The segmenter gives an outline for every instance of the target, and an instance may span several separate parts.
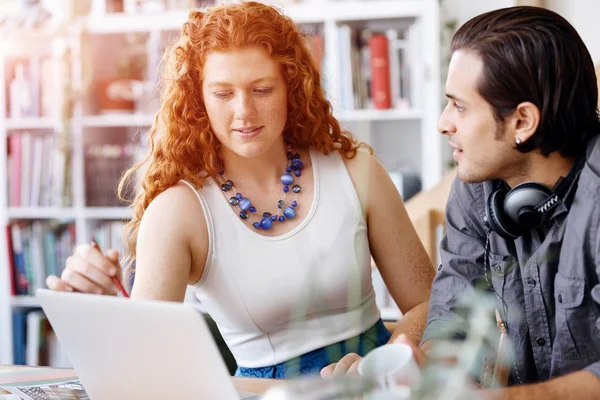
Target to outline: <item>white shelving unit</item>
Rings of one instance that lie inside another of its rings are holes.
[[[40,207],[35,208],[33,207],[10,207],[8,210],[8,218],[11,220],[46,219],[67,220],[75,218],[76,212],[74,208]]]
[[[136,114],[128,115],[112,115],[87,116],[83,117],[81,123],[84,128],[98,128],[121,127],[148,127],[152,125],[153,121],[153,116],[149,115],[140,115]]]
[[[340,121],[345,122],[364,121],[368,122],[387,121],[407,121],[411,120],[418,121],[422,119],[423,112],[417,109],[403,110],[385,110],[367,109],[365,110],[355,110],[338,112],[336,116]]]
[[[130,219],[132,216],[132,209],[127,207],[86,207],[84,210],[84,215],[85,219],[118,219],[116,220]]]
[[[39,129],[53,129],[55,122],[52,118],[34,117],[23,117],[25,118],[13,119],[8,119],[6,122],[6,128],[9,130],[16,130]]]
[[[2,229],[2,233],[0,233],[0,340],[0,364],[13,364],[12,332],[12,307],[10,275],[8,262],[9,256],[7,245],[6,229]],[[0,87],[0,132],[1,136],[0,145],[0,179],[2,179],[2,184],[0,191],[5,194],[0,196],[0,217],[3,224],[6,224],[8,220],[8,197],[6,194],[8,170],[7,165],[7,129],[6,106],[6,86],[3,78]],[[6,50],[4,47],[0,47],[0,76],[5,77],[5,68],[4,57]]]
[[[327,78],[329,94],[336,114],[344,127],[372,145],[385,162],[387,156],[392,164],[396,155],[389,152],[395,149],[400,157],[408,153],[416,162],[425,190],[439,181],[443,173],[443,141],[436,129],[436,122],[441,109],[440,86],[439,9],[437,0],[420,0],[328,1],[285,6],[282,10],[300,24],[319,25],[324,35],[326,59],[324,72]],[[340,89],[343,79],[340,70],[338,26],[345,23],[353,24],[371,21],[384,23],[396,20],[410,20],[419,29],[419,57],[414,68],[419,87],[421,106],[415,109],[363,110],[344,111],[340,109]],[[87,207],[85,203],[84,160],[84,140],[89,131],[113,128],[146,128],[152,124],[153,116],[140,114],[85,115],[82,97],[77,96],[73,105],[72,130],[73,206],[68,208],[9,208],[6,194],[0,197],[0,221],[5,225],[13,219],[31,219],[74,220],[78,244],[87,241],[91,225],[100,220],[123,220],[131,217],[131,210],[123,207]],[[167,12],[153,15],[122,15],[110,14],[85,18],[73,27],[66,39],[73,58],[71,78],[75,91],[82,90],[82,34],[95,35],[110,35],[137,32],[156,34],[162,31],[178,31],[189,12]],[[11,311],[15,308],[38,307],[39,303],[33,298],[25,296],[11,297],[5,232],[2,228],[0,251],[0,364],[13,363]],[[0,192],[7,193],[7,157],[6,138],[9,130],[30,129],[52,129],[59,122],[53,118],[34,118],[11,120],[6,119],[5,86],[0,84]],[[396,318],[400,314],[396,308],[383,308],[383,318]],[[4,76],[4,58],[0,51],[0,77]],[[400,143],[412,143],[407,149]],[[416,137],[416,144],[410,141]]]
[[[30,296],[13,296],[11,299],[11,303],[12,307],[29,308],[35,308],[40,307],[40,303],[38,299],[36,297]]]
[[[75,220],[77,210],[73,207],[8,207],[8,198],[7,138],[9,133],[21,134],[26,131],[56,131],[61,125],[59,105],[63,98],[60,92],[56,93],[55,105],[50,117],[32,117],[8,118],[6,111],[5,61],[12,58],[28,58],[41,53],[51,58],[57,66],[62,53],[66,50],[67,44],[62,37],[54,36],[49,33],[45,35],[32,35],[22,38],[23,42],[27,42],[30,46],[24,46],[16,41],[14,37],[4,40],[0,45],[0,76],[2,80],[0,87],[0,193],[0,220],[3,228],[0,233],[0,364],[9,364],[13,363],[12,310],[22,308],[34,308],[39,307],[39,303],[35,297],[27,296],[11,296],[11,289],[8,259],[7,238],[5,228],[10,221],[19,220]],[[58,77],[60,69],[56,69],[54,78]],[[54,89],[59,86],[55,82]]]

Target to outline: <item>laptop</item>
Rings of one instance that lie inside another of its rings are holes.
[[[221,400],[260,399],[256,394],[238,392],[235,387],[210,331],[202,315],[192,306],[184,303],[131,300],[119,297],[87,294],[58,292],[39,288],[37,296],[45,313],[67,354],[90,398],[94,400],[137,399],[217,399]]]

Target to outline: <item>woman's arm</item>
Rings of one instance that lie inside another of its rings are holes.
[[[424,330],[427,318],[428,302],[435,270],[410,220],[401,197],[385,169],[376,158],[368,154],[359,152],[355,158],[347,161],[348,170],[357,190],[367,221],[370,248],[374,260],[392,297],[404,315],[394,331],[393,339],[401,333],[406,333],[410,338],[418,343]]]
[[[370,249],[375,262],[392,297],[404,315],[398,322],[390,341],[394,341],[400,334],[405,334],[413,341],[419,344],[427,323],[428,304],[432,283],[435,273],[433,266],[409,218],[400,195],[383,166],[373,156],[359,151],[355,158],[346,160],[346,165],[357,192],[367,223]],[[339,362],[331,364],[321,370],[321,377],[326,378],[356,372],[361,357],[352,353],[343,357]]]
[[[131,297],[137,299],[146,299],[183,301],[187,283],[194,283],[199,279],[203,272],[208,249],[208,234],[203,211],[193,191],[181,184],[168,189],[153,200],[144,213],[138,233],[135,281]],[[48,287],[53,290],[116,295],[116,289],[111,280],[112,276],[119,275],[120,268],[117,251],[109,250],[103,254],[88,243],[77,247],[73,255],[69,257],[60,278],[56,276],[48,276],[47,281]]]
[[[180,184],[166,190],[154,199],[145,211],[141,221],[137,240],[135,281],[131,295],[132,299],[147,299],[183,302],[187,284],[195,283],[202,275],[208,250],[208,234],[202,209],[195,194],[189,187]]]

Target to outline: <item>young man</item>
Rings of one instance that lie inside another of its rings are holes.
[[[600,127],[597,111],[598,92],[593,64],[589,53],[578,34],[568,22],[554,12],[534,7],[516,7],[489,12],[474,18],[461,27],[453,39],[446,93],[449,101],[439,120],[439,132],[448,136],[459,170],[447,203],[447,232],[441,244],[441,263],[433,284],[427,328],[420,348],[414,347],[416,359],[421,363],[447,323],[459,317],[455,313],[459,297],[481,283],[495,294],[501,317],[514,346],[510,382],[516,386],[501,391],[500,397],[514,399],[586,399],[600,396],[600,145],[597,140]],[[356,357],[348,357],[324,371],[321,375],[338,374],[355,368]]]
[[[477,282],[483,282],[497,295],[499,312],[514,346],[510,383],[522,385],[503,391],[507,398],[579,399],[597,398],[600,394],[600,144],[597,140],[600,128],[597,111],[598,93],[594,68],[589,52],[573,27],[556,13],[541,8],[518,7],[493,11],[476,17],[461,27],[454,37],[446,91],[449,101],[439,120],[438,130],[449,138],[459,170],[447,203],[447,232],[441,244],[441,263],[433,285],[427,329],[423,338],[423,350],[429,348],[447,322],[456,318],[453,310],[459,295],[472,290]]]

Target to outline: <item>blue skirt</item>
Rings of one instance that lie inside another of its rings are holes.
[[[287,361],[272,366],[252,368],[238,367],[235,376],[242,377],[275,378],[273,379],[288,379],[304,375],[319,374],[321,369],[332,363],[338,362],[345,355],[351,353],[356,353],[364,357],[370,351],[388,342],[391,336],[381,319],[365,332],[355,337],[320,348]]]

